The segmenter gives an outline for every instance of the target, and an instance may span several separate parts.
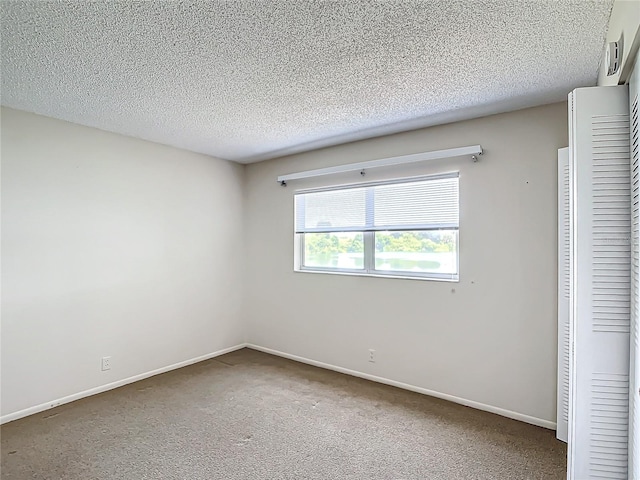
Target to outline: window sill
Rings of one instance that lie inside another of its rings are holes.
[[[372,277],[377,278],[410,280],[442,282],[455,283],[459,283],[459,276],[449,278],[445,278],[425,276],[417,276],[398,274],[371,273],[348,271],[337,271],[325,270],[305,269],[295,268],[294,273],[324,274],[344,276]]]

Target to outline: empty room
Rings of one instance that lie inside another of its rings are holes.
[[[640,170],[638,120],[640,0],[419,0],[373,1],[270,0],[31,1],[1,0],[0,5],[1,302],[0,319],[0,478],[5,479],[125,480],[154,479],[345,479],[420,480],[443,479],[640,479]]]

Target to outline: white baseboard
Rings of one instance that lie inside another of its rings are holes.
[[[177,363],[151,371],[143,373],[107,384],[96,387],[25,409],[12,413],[0,417],[0,424],[2,424],[44,411],[76,400],[98,394],[110,390],[157,375],[203,361],[237,350],[248,346],[243,343],[232,347],[227,348]]]
[[[365,373],[336,366],[249,343],[243,343],[234,346],[158,369],[140,374],[107,384],[5,415],[0,418],[0,424],[2,424],[44,411],[76,400],[101,393],[157,375],[216,357],[246,347],[303,363],[407,390],[439,398],[474,408],[546,428],[556,430],[556,423],[535,417],[443,393]]]
[[[246,347],[303,363],[384,384],[427,395],[450,401],[455,403],[489,412],[520,421],[553,430],[556,430],[556,423],[554,422],[516,412],[470,400],[412,385],[357,371],[344,368],[318,361],[286,353],[254,344],[248,343]]]

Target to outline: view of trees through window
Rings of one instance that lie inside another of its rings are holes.
[[[407,231],[375,232],[375,270],[450,273],[457,273],[456,257],[457,247],[457,230],[445,231]],[[304,265],[310,267],[350,269],[364,269],[364,236],[362,232],[335,232],[330,233],[304,233]]]
[[[345,268],[360,269],[364,268],[364,238],[363,233],[345,232],[338,233],[306,233],[304,236],[304,265],[312,267],[337,268]]]

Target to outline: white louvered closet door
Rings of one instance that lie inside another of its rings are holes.
[[[630,359],[630,386],[629,393],[630,397],[629,434],[629,479],[640,480],[640,341],[639,337],[640,321],[640,200],[640,155],[639,110],[638,99],[640,88],[640,73],[636,67],[629,84],[630,120],[631,127],[630,142],[631,157],[632,217],[632,273],[631,324]]]
[[[558,367],[557,390],[557,424],[556,435],[558,439],[567,442],[568,436],[569,390],[570,338],[570,308],[569,304],[570,294],[570,196],[569,148],[558,149],[558,287]]]
[[[628,468],[630,297],[630,251],[631,217],[628,90],[626,86],[575,89],[570,96],[571,242],[571,284],[570,305],[572,321],[572,355],[570,367],[568,478],[579,480],[599,478],[628,480]]]

